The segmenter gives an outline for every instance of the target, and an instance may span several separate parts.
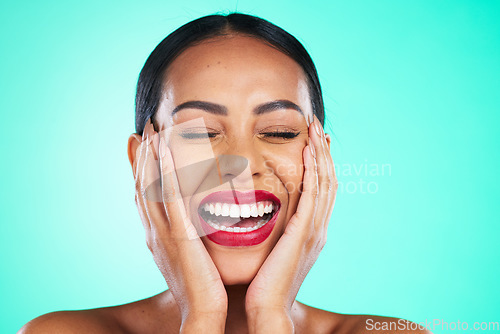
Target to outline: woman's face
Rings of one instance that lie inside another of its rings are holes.
[[[302,152],[308,140],[307,117],[313,117],[307,82],[302,69],[295,61],[274,48],[255,38],[235,35],[215,38],[190,47],[178,56],[167,69],[161,103],[155,119],[162,129],[172,153],[186,210],[219,271],[224,284],[245,284],[252,280],[286,228],[287,223],[295,212],[300,195],[303,167]]]

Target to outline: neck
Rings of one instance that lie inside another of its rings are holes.
[[[228,307],[226,320],[225,333],[232,333],[245,334],[249,332],[247,321],[245,304],[246,292],[249,285],[227,285],[225,286],[228,299]],[[175,314],[175,326],[180,327],[181,316],[177,305],[170,290],[166,290],[162,295],[166,298],[161,300],[165,311],[161,315],[168,314],[172,316]],[[295,302],[293,309],[298,307]]]
[[[226,290],[228,299],[228,306],[226,322],[226,333],[248,333],[247,319],[246,315],[245,302],[246,292],[249,285],[225,285]]]

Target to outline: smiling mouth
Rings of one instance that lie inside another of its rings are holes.
[[[212,227],[217,230],[235,233],[242,233],[249,232],[260,229],[270,221],[277,212],[279,207],[273,201],[265,200],[247,204],[239,204],[220,202],[207,202],[200,206],[199,213],[205,222]]]
[[[281,202],[273,193],[263,190],[238,191],[234,189],[230,191],[219,191],[208,195],[200,202],[198,210],[201,226],[207,238],[211,241],[222,246],[237,247],[253,246],[264,242],[270,235],[276,223],[280,210]]]

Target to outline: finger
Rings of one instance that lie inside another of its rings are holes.
[[[190,240],[198,238],[198,235],[195,229],[187,215],[180,191],[180,190],[173,160],[170,149],[167,146],[164,138],[162,137],[159,144],[160,162],[161,185],[163,202],[164,209],[167,215],[169,226],[173,232],[173,235],[179,238],[186,238]]]
[[[320,130],[320,137],[324,150],[325,159],[328,169],[328,189],[329,193],[328,200],[324,207],[322,209],[324,213],[325,220],[324,225],[324,231],[325,235],[326,235],[335,200],[338,186],[338,183],[335,171],[335,168],[333,160],[327,140],[327,136],[324,131],[323,127],[321,127],[318,119],[316,117],[316,121],[319,126]]]
[[[136,159],[134,167],[134,179],[136,187],[136,192],[139,190],[138,185],[140,185],[139,180],[140,180],[140,176],[142,169],[142,161],[144,158],[145,148],[146,142],[145,144],[144,136],[143,138],[140,145],[139,146],[136,150]]]
[[[325,227],[325,233],[328,226],[333,208],[335,200],[338,187],[338,182],[335,170],[335,166],[333,160],[330,150],[331,145],[328,144],[327,137],[328,135],[325,133],[323,128],[321,127],[322,136],[321,136],[324,148],[325,148],[325,154],[329,171],[331,194],[327,211],[326,218],[327,216]],[[319,119],[318,122],[319,125]]]
[[[321,133],[322,133],[321,137],[324,148],[325,155],[329,169],[330,173],[330,176],[333,181],[334,185],[334,189],[336,190],[337,182],[337,180],[335,172],[335,168],[334,164],[330,150],[331,145],[328,144],[327,137],[328,135],[324,132],[324,128],[322,126],[321,128]],[[319,121],[318,119],[318,124],[320,124]]]
[[[151,226],[146,211],[144,204],[142,193],[143,183],[142,178],[143,180],[143,170],[145,158],[146,152],[145,154],[147,141],[143,140],[138,150],[140,152],[136,155],[137,157],[137,162],[135,176],[135,199],[139,214],[144,227],[146,231],[146,235],[148,237]]]
[[[303,153],[304,165],[305,169],[303,179],[303,187],[296,212],[285,229],[285,233],[291,233],[295,234],[295,229],[299,229],[297,235],[301,235],[303,237],[307,237],[315,225],[310,221],[314,220],[314,216],[318,205],[318,193],[319,189],[318,186],[317,165],[312,150],[312,144],[305,146]]]
[[[334,206],[338,187],[338,183],[335,170],[335,167],[332,156],[329,149],[326,150],[327,155],[329,168],[331,172],[331,181],[330,179],[332,190],[331,188],[331,193],[332,195],[329,201],[329,203],[328,207],[326,211],[326,216],[327,218],[325,223],[324,230],[325,235],[326,235],[331,218],[332,213]],[[327,147],[328,149],[328,145],[327,143]]]
[[[157,159],[156,161],[153,150],[153,140],[151,137],[151,129],[149,126],[148,131],[148,137],[146,141],[146,148],[142,178],[143,184],[141,191],[143,202],[148,219],[154,232],[163,236],[167,229],[166,223],[167,219],[161,200],[160,175]]]
[[[332,193],[333,186],[332,181],[332,173],[330,161],[328,158],[329,152],[325,137],[321,125],[316,117],[309,130],[310,140],[310,144],[315,147],[318,173],[319,194],[317,214],[315,221],[315,228],[320,231],[324,230],[323,228],[329,219],[328,218],[328,211],[333,194]]]
[[[159,166],[155,152],[155,141],[158,137],[156,133],[150,120],[149,119],[144,128],[143,136],[146,147],[145,152],[143,172],[143,193],[145,201],[161,201],[160,193],[156,194],[157,190],[159,190],[160,181],[159,178]]]

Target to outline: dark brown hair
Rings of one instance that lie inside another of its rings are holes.
[[[279,27],[259,17],[238,13],[234,13],[227,15],[209,15],[192,21],[182,26],[167,36],[153,51],[148,58],[140,74],[137,87],[136,100],[136,133],[142,135],[146,121],[154,116],[159,106],[165,70],[178,55],[188,47],[207,39],[232,33],[239,33],[261,39],[293,59],[301,66],[307,78],[313,113],[317,116],[322,125],[324,124],[324,107],[320,83],[315,66],[310,56],[301,43],[294,37]]]

